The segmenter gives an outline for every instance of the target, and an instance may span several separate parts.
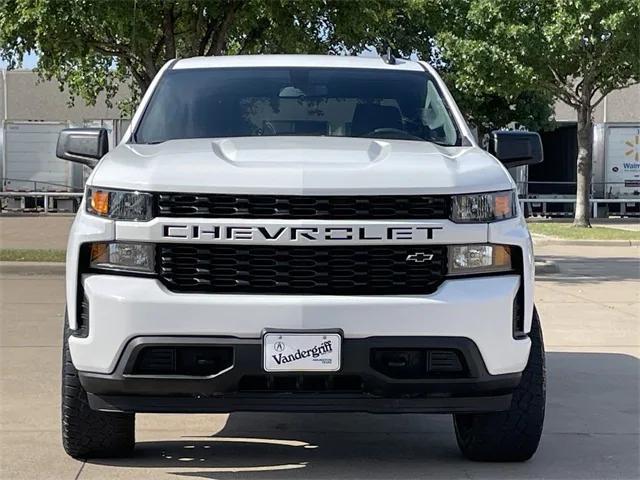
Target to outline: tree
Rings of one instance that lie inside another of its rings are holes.
[[[112,99],[123,82],[131,84],[135,101],[147,89],[152,79],[165,62],[176,57],[255,53],[327,53],[333,51],[355,51],[377,42],[376,26],[393,23],[400,5],[394,2],[361,0],[346,2],[338,0],[110,0],[0,0],[0,56],[12,66],[19,65],[27,51],[37,50],[40,56],[36,70],[46,79],[54,78],[69,89],[72,96],[79,96],[89,103],[93,103],[99,93],[106,92],[108,101]]]
[[[443,56],[442,48],[435,40],[439,32],[448,32],[450,27],[449,2],[426,2],[422,0],[410,0],[401,7],[394,23],[388,23],[381,31],[390,44],[403,56],[415,55],[428,62],[439,71],[468,122],[477,129],[479,137],[492,130],[504,127],[511,123],[515,123],[528,129],[536,131],[548,128],[553,124],[551,120],[553,113],[553,96],[548,93],[534,90],[514,89],[513,91],[458,88],[456,83],[459,73],[455,70],[456,64]]]
[[[490,131],[508,126],[510,124],[514,123],[531,131],[538,131],[550,128],[553,124],[553,100],[551,96],[540,92],[527,90],[512,95],[492,93],[472,93],[458,90],[455,85],[455,81],[451,79],[449,87],[461,111],[465,113],[468,122],[477,128],[479,139]],[[456,76],[455,72],[448,73],[444,72],[445,82],[452,76]]]
[[[640,8],[637,0],[439,0],[437,7],[430,7],[438,12],[441,29],[436,36],[436,43],[445,62],[450,66],[455,87],[471,96],[491,94],[513,96],[525,91],[535,91],[561,100],[576,110],[577,119],[577,197],[574,226],[589,227],[589,199],[592,165],[592,133],[594,108],[613,90],[623,88],[640,80]]]
[[[447,77],[456,78],[449,65],[442,63],[432,41],[442,16],[430,3],[411,0],[126,0],[0,0],[0,55],[13,67],[19,65],[25,52],[36,49],[39,54],[38,72],[44,79],[54,78],[71,93],[71,102],[77,95],[92,105],[100,92],[105,92],[109,104],[123,82],[131,87],[133,98],[119,106],[129,113],[163,63],[174,57],[253,53],[357,53],[370,46],[384,52],[389,45],[405,57],[418,52],[422,58],[430,61]],[[493,92],[470,92],[453,88],[456,97],[470,120],[483,131],[515,121],[535,129],[548,116],[549,99],[541,95],[524,91],[510,96]]]

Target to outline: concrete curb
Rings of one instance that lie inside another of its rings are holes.
[[[640,240],[572,240],[545,238],[533,237],[533,242],[535,246],[557,245],[566,246],[598,246],[615,247],[613,246],[633,247],[640,246]]]
[[[65,274],[65,262],[0,262],[0,274],[7,275],[38,275],[59,276]]]
[[[535,271],[536,275],[546,274],[559,273],[559,268],[556,262],[547,260],[535,260]]]

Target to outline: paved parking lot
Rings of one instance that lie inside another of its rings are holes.
[[[538,248],[536,254],[557,261],[561,271],[539,277],[537,284],[537,303],[541,314],[548,353],[548,387],[547,420],[540,449],[532,461],[524,464],[474,464],[463,459],[457,451],[450,416],[301,414],[167,415],[138,415],[136,455],[132,459],[79,462],[66,457],[60,444],[59,419],[59,379],[61,332],[63,305],[63,277],[0,274],[1,323],[0,328],[0,473],[2,479],[107,479],[178,478],[226,479],[357,479],[462,478],[633,479],[639,477],[640,275],[638,247],[547,247]]]
[[[0,247],[8,249],[40,249],[44,248],[51,249],[66,249],[68,233],[75,216],[71,215],[57,215],[39,216],[35,215],[33,216],[0,216]]]

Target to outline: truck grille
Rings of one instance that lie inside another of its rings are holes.
[[[442,282],[446,273],[446,246],[352,246],[308,247],[270,246],[184,245],[162,244],[158,247],[158,275],[169,289],[180,292],[292,294],[360,295],[365,294],[432,294]],[[431,260],[418,262],[407,261],[407,255],[422,253],[433,256]]]
[[[232,218],[278,218],[301,219],[444,219],[449,217],[449,197],[432,195],[392,196],[281,196],[263,195],[162,193],[156,195],[156,211],[158,216],[167,217]]]

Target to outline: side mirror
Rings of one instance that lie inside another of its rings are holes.
[[[504,164],[508,168],[524,165],[538,164],[543,162],[543,152],[541,139],[538,133],[533,132],[497,130],[490,133],[488,151]]]
[[[56,150],[56,155],[58,158],[82,164],[92,168],[96,166],[98,162],[109,150],[107,129],[102,128],[73,128],[62,130],[59,135]]]

